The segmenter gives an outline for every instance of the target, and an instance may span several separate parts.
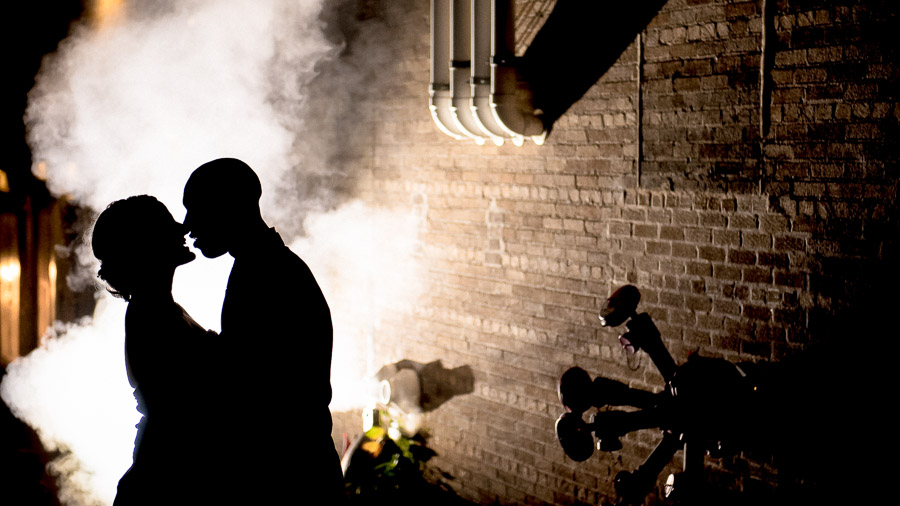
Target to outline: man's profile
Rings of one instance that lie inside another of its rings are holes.
[[[260,212],[261,183],[252,169],[242,161],[224,157],[207,163],[194,170],[184,189],[185,222],[196,247],[209,259],[228,253],[235,258],[228,282],[221,318],[221,347],[215,354],[222,365],[220,376],[209,385],[221,406],[222,424],[212,432],[222,440],[226,462],[214,462],[233,480],[236,493],[257,504],[274,504],[311,494],[331,499],[322,504],[338,502],[343,490],[340,463],[331,438],[332,420],[328,406],[331,399],[330,372],[333,336],[330,309],[309,267],[285,245],[280,235],[266,224]]]

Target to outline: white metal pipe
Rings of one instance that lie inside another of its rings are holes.
[[[493,115],[496,121],[510,136],[517,137],[530,136],[539,145],[546,134],[541,120],[535,116],[530,91],[525,84],[521,82],[513,63],[515,48],[512,0],[492,0],[492,52],[491,75],[491,103]]]
[[[430,97],[430,110],[434,121],[440,130],[449,136],[459,140],[466,138],[462,131],[457,126],[451,110],[452,104],[450,90],[450,0],[431,0],[431,74]]]
[[[452,0],[450,7],[450,24],[451,36],[450,59],[450,91],[453,116],[460,131],[482,145],[491,133],[484,131],[475,120],[471,108],[471,87],[470,82],[471,68],[471,0]]]
[[[471,78],[472,95],[471,106],[474,117],[484,131],[490,132],[492,140],[498,145],[502,144],[505,138],[511,138],[507,131],[496,121],[492,113],[491,100],[491,60],[492,38],[492,0],[471,0],[472,49]]]
[[[546,134],[542,121],[536,116],[530,91],[526,83],[522,82],[514,63],[515,43],[512,0],[431,0],[431,97],[430,108],[434,121],[443,132],[456,139],[470,138],[482,145],[487,138],[500,146],[506,139],[521,146],[525,137],[531,137],[536,144],[542,144]]]

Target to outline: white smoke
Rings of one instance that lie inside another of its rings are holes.
[[[93,320],[69,325],[58,324],[43,346],[9,366],[9,374],[0,385],[0,394],[16,415],[35,427],[46,450],[67,452],[66,459],[51,463],[51,469],[67,478],[60,490],[66,504],[91,504],[91,496],[104,503],[111,503],[118,479],[131,463],[131,454],[127,449],[133,442],[135,434],[134,426],[139,420],[130,386],[123,379],[125,375],[122,332],[125,306],[120,301],[105,297],[98,302]]]
[[[68,194],[76,201],[97,210],[135,190],[157,191],[155,195],[175,211],[179,209],[181,186],[191,171],[202,163],[223,156],[239,157],[259,171],[264,188],[274,188],[288,171],[293,133],[273,105],[273,98],[297,98],[303,86],[315,76],[314,63],[335,56],[337,49],[323,37],[318,20],[320,7],[317,2],[227,0],[168,2],[170,8],[136,12],[126,12],[117,23],[99,28],[79,24],[73,36],[63,41],[57,53],[47,58],[30,93],[26,119],[29,142],[36,159],[46,163],[48,187],[56,194]],[[278,88],[271,87],[269,62],[280,56]],[[276,43],[303,50],[290,52],[287,59]],[[280,208],[271,201],[266,211]]]
[[[310,112],[308,89],[323,65],[343,70],[337,59],[341,49],[322,35],[321,1],[257,0],[176,0],[128,3],[114,20],[104,24],[80,23],[44,62],[29,97],[26,120],[36,171],[44,173],[50,190],[100,212],[109,202],[135,194],[152,194],[166,204],[177,220],[182,218],[181,191],[191,171],[204,162],[224,156],[242,158],[258,172],[263,185],[262,214],[282,231],[306,231],[305,237],[284,237],[312,268],[331,306],[335,329],[332,381],[334,389],[333,411],[361,405],[371,341],[385,312],[403,310],[416,297],[415,218],[349,201],[339,202],[332,189],[302,201],[274,197],[288,195],[310,178],[329,174],[328,155],[342,151],[339,145],[307,145],[298,135],[316,131],[318,118]],[[10,364],[0,394],[16,415],[35,428],[46,448],[71,451],[66,460],[54,463],[63,478],[61,497],[65,504],[111,504],[119,477],[130,464],[135,424],[139,418],[124,371],[123,352],[125,303],[101,294],[92,320],[59,326],[45,346]],[[218,331],[221,305],[231,261],[227,255],[218,260],[199,259],[177,270],[174,296],[200,324]],[[360,76],[331,76],[329,82],[360,82]],[[82,261],[94,266],[89,250],[81,249]],[[345,89],[336,91],[342,98],[355,95]]]
[[[412,215],[398,215],[389,211],[372,209],[357,201],[344,206],[331,213],[309,215],[304,224],[308,234],[292,243],[290,248],[304,258],[317,277],[331,307],[335,337],[332,379],[334,398],[331,405],[332,411],[345,411],[365,405],[368,391],[365,378],[374,374],[380,365],[371,362],[371,342],[377,335],[379,325],[387,316],[408,310],[418,295],[416,280],[421,279],[416,256],[419,218]],[[366,371],[366,374],[351,374],[351,371]]]

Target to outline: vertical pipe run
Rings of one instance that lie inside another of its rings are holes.
[[[771,115],[771,74],[774,58],[774,2],[770,0],[761,0],[762,19],[761,38],[760,73],[760,116],[759,120],[761,141],[767,137],[770,131]]]
[[[452,0],[450,7],[450,27],[451,35],[450,58],[450,84],[451,108],[457,129],[480,145],[484,143],[487,136],[473,116],[472,105],[471,72],[472,43],[471,0]]]
[[[642,119],[643,113],[642,92],[643,70],[643,41],[642,32],[638,32],[636,40],[636,49],[637,53],[636,64],[637,68],[636,99],[636,169],[637,186],[640,190],[642,183],[641,179],[642,173],[642,153],[643,149],[642,130]]]
[[[513,140],[516,145],[522,145],[525,136],[529,136],[537,144],[542,144],[547,133],[541,120],[535,116],[530,89],[522,83],[515,65],[514,5],[512,0],[492,0],[492,29],[491,98],[492,112],[496,121]]]
[[[430,110],[435,123],[443,133],[455,139],[460,140],[465,138],[464,134],[459,129],[454,120],[451,109],[450,80],[450,0],[431,0],[431,65]]]
[[[472,139],[481,144],[490,139],[499,146],[507,138],[517,145],[522,145],[527,135],[537,144],[542,144],[547,134],[538,111],[534,108],[531,90],[519,75],[514,54],[513,0],[431,0],[431,71],[430,108],[433,119],[441,131],[456,139]]]
[[[505,139],[510,138],[509,134],[498,124],[492,114],[491,97],[492,1],[488,0],[472,0],[471,7],[471,33],[472,37],[471,44],[472,51],[471,70],[472,102],[471,106],[475,120],[496,145],[502,145]]]

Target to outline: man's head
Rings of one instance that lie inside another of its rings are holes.
[[[240,240],[239,234],[245,224],[260,220],[259,201],[261,194],[261,186],[258,176],[245,162],[232,158],[221,158],[202,165],[193,172],[185,186],[183,200],[183,204],[187,211],[184,223],[190,232],[190,236],[195,239],[194,245],[208,258],[215,258],[231,250]]]

